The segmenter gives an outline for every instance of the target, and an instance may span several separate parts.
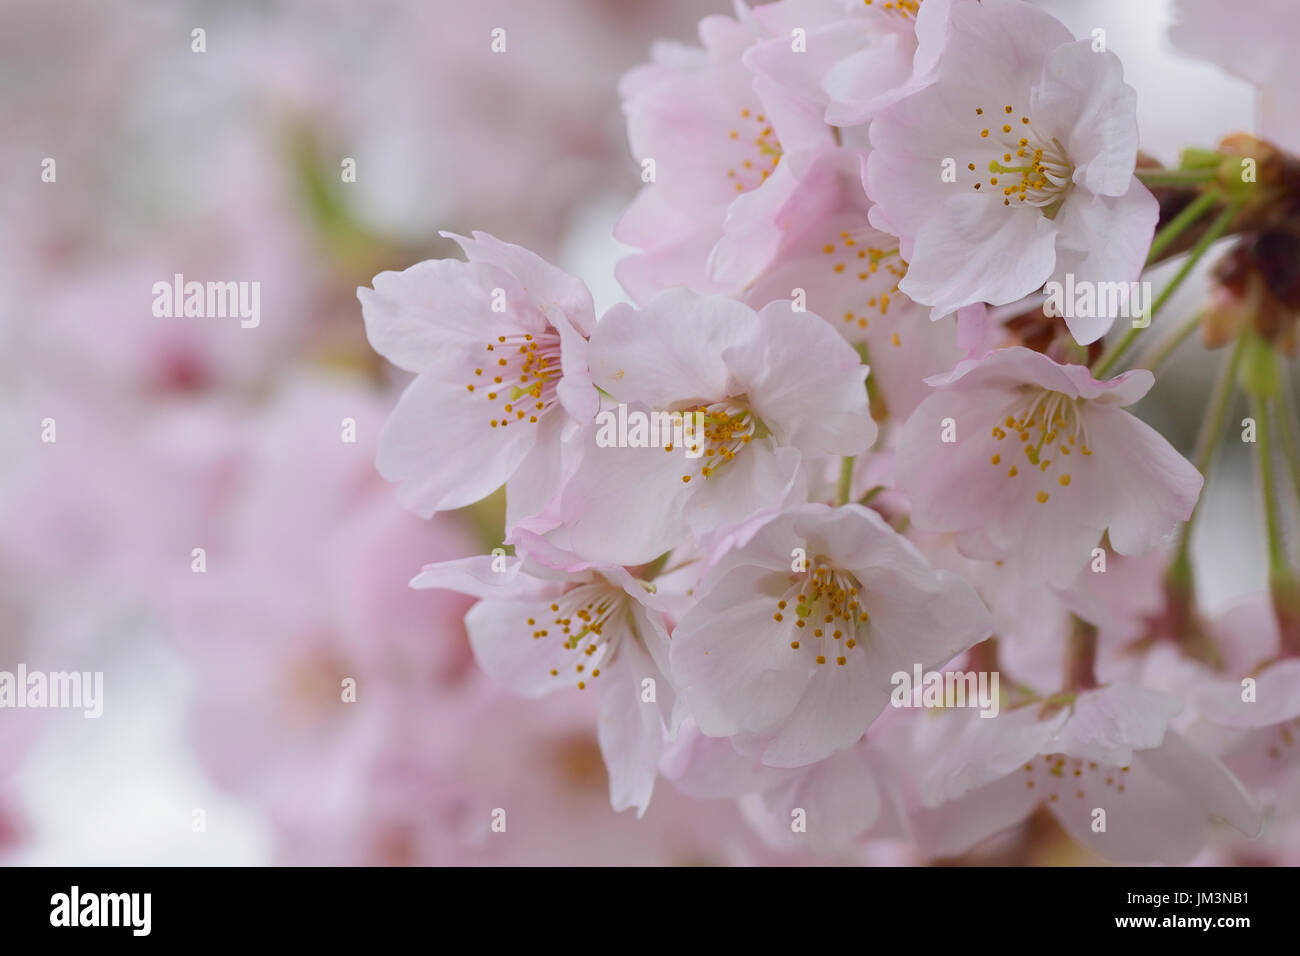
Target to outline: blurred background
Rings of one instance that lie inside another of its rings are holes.
[[[404,588],[423,563],[485,551],[499,543],[500,500],[425,522],[403,512],[372,466],[378,431],[404,382],[367,348],[354,290],[377,272],[455,253],[437,232],[483,230],[536,251],[589,282],[599,311],[620,300],[610,228],[640,183],[626,147],[616,81],[659,37],[692,43],[695,21],[730,4],[694,0],[2,0],[0,12],[0,667],[104,672],[104,712],[0,710],[0,860],[12,864],[488,863],[774,863],[730,805],[686,801],[662,782],[645,820],[610,811],[587,697],[517,702],[475,672],[460,622],[464,599]],[[1081,37],[1101,26],[1137,91],[1144,149],[1163,160],[1251,125],[1252,89],[1209,65],[1175,55],[1164,36],[1169,12],[1163,0],[1043,3]],[[1264,584],[1247,457],[1227,454],[1197,532],[1210,608]],[[1178,445],[1190,446],[1214,364],[1194,342],[1173,360],[1142,412]],[[186,280],[260,282],[261,321],[155,317],[153,283]],[[1191,314],[1206,286],[1193,280],[1168,310],[1171,317]],[[855,862],[911,862],[905,849],[884,846],[853,856]],[[358,702],[340,719],[338,685],[355,678]],[[510,812],[508,839],[487,833],[495,808]]]

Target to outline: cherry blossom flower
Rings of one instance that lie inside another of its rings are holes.
[[[1125,557],[1099,545],[1067,589],[1045,586],[1012,563],[967,558],[957,549],[957,535],[924,533],[912,527],[907,534],[935,567],[953,571],[971,584],[994,616],[999,668],[1020,685],[1044,691],[1057,686],[1067,666],[1069,639],[1075,624],[1072,615],[1097,628],[1095,674],[1101,682],[1119,678],[1138,679],[1140,659],[1131,653],[1131,644],[1146,634],[1148,617],[1157,613],[1164,603],[1163,577],[1168,565],[1168,554],[1159,546],[1136,558]]]
[[[929,309],[914,303],[898,289],[908,267],[901,259],[897,239],[869,225],[870,204],[861,185],[862,151],[838,147],[819,153],[799,178],[790,177],[790,189],[767,189],[762,204],[737,205],[728,220],[732,228],[713,250],[714,271],[729,287],[742,290],[743,300],[755,308],[802,293],[808,310],[827,319],[849,342],[867,347],[873,376],[890,415],[904,420],[928,393],[923,378],[949,370],[964,354],[953,319],[929,322]]]
[[[787,854],[801,850],[824,861],[862,862],[863,839],[895,840],[905,838],[905,826],[887,795],[885,756],[864,739],[813,764],[798,768],[776,768],[764,765],[753,755],[737,751],[731,738],[709,737],[701,732],[689,718],[665,749],[660,771],[681,792],[706,800],[733,799],[742,815],[768,846]],[[890,712],[877,723],[888,721]]]
[[[510,523],[542,511],[558,487],[566,463],[566,433],[595,414],[598,398],[586,373],[586,339],[595,324],[593,304],[585,285],[525,250],[477,232],[472,240],[451,235],[464,249],[469,260],[427,260],[400,273],[386,272],[375,277],[373,289],[358,289],[370,344],[398,367],[416,373],[385,427],[376,463],[383,475],[398,484],[401,503],[424,516],[472,503],[509,483]]]
[[[1053,816],[1084,852],[1140,864],[1289,859],[1300,790],[1300,668],[1286,630],[1289,423],[1257,416],[1274,601],[1260,594],[1206,618],[1205,534],[1166,544],[1198,504],[1214,435],[1232,426],[1227,391],[1212,401],[1194,467],[1130,409],[1145,396],[1178,330],[1113,379],[1075,363],[1116,321],[1104,308],[1044,323],[1031,315],[1052,281],[1121,286],[1141,277],[1160,210],[1138,177],[1137,101],[1118,58],[1025,0],[779,0],[700,20],[696,46],[662,43],[620,82],[631,162],[609,163],[609,129],[591,121],[616,93],[598,74],[623,69],[642,39],[630,28],[575,70],[546,70],[606,30],[599,0],[574,0],[581,24],[495,0],[449,20],[444,5],[392,0],[388,27],[359,39],[327,70],[311,46],[344,40],[358,21],[340,0],[288,0],[289,17],[237,17],[224,25],[247,39],[240,79],[205,78],[224,135],[256,93],[274,116],[292,113],[291,164],[260,134],[202,153],[204,196],[176,195],[162,155],[132,130],[161,211],[204,209],[198,225],[144,246],[131,236],[150,220],[121,215],[112,256],[78,223],[106,223],[95,184],[117,181],[50,110],[21,111],[13,153],[30,171],[0,257],[16,291],[0,309],[0,343],[19,404],[0,410],[0,527],[0,659],[67,668],[106,623],[148,609],[197,674],[191,718],[198,762],[217,783],[268,818],[280,862],[398,864],[789,862],[914,863],[1025,846]],[[1254,203],[1212,150],[1188,148],[1178,169],[1141,169],[1165,208],[1164,253],[1207,248],[1204,213],[1234,235],[1287,229],[1287,163],[1241,133],[1219,148],[1257,161],[1275,203]],[[1174,41],[1258,86],[1262,135],[1295,144],[1287,24],[1277,0],[1244,0],[1231,16],[1200,0],[1178,0]],[[158,279],[217,262],[226,273],[266,265],[266,324],[254,335],[119,307],[95,335],[69,334],[102,303],[137,304]],[[409,264],[437,209],[534,246],[444,233],[465,255],[381,273],[357,293],[371,349],[399,368],[403,394],[383,402],[379,381],[281,375],[289,358],[377,371],[356,322],[337,328],[338,295],[385,260]],[[632,252],[612,271],[629,298],[597,318],[596,291],[545,259],[567,233],[566,263],[622,254],[592,234],[612,218],[600,195],[620,181],[641,188],[612,231]],[[0,720],[0,854],[20,835],[29,748],[46,723],[38,713]],[[424,75],[459,80],[428,103],[409,72],[370,68],[429,46],[417,28],[452,23]],[[976,700],[900,695],[898,679],[947,670],[975,675]],[[1269,392],[1272,352],[1256,341],[1235,368],[1253,398]],[[1281,341],[1242,305],[1210,331]],[[93,75],[143,49],[116,30]],[[66,184],[32,188],[43,153],[57,152]],[[47,33],[65,25],[28,2],[16,21]],[[640,2],[668,30],[686,1]],[[1132,335],[1091,367],[1124,368]],[[107,102],[78,77],[51,89]],[[178,106],[167,96],[142,101],[166,119]],[[312,201],[305,220],[290,201],[305,183]],[[25,312],[46,299],[50,321],[32,324]],[[76,106],[92,133],[105,119]],[[462,190],[411,190],[444,179]]]
[[[678,790],[695,798],[708,799],[735,799],[790,783],[800,776],[801,768],[775,768],[763,764],[752,755],[739,752],[730,738],[704,735],[692,717],[686,717],[671,740],[667,742],[660,764],[661,773]]]
[[[1191,738],[1213,750],[1261,801],[1274,806],[1279,814],[1294,817],[1300,792],[1300,659],[1282,654],[1277,619],[1267,593],[1256,593],[1237,600],[1207,622],[1208,633],[1217,655],[1217,667],[1185,655],[1180,647],[1168,643],[1157,646],[1142,660],[1141,680],[1186,702],[1187,708],[1181,727]]]
[[[899,288],[941,317],[971,303],[1007,304],[1033,292],[1052,278],[1073,274],[1075,281],[1130,282],[1140,275],[1158,216],[1156,200],[1134,177],[1137,143],[1134,90],[1123,82],[1121,65],[1114,53],[1093,51],[1090,40],[1075,41],[1057,20],[1021,0],[987,0],[953,6],[949,40],[932,84],[882,111],[872,124],[866,182],[875,226],[900,237],[902,255],[910,267]],[[1115,316],[1101,314],[1067,318],[1071,333],[1083,345],[1104,335]]]
[[[744,62],[756,71],[824,108],[825,123],[836,126],[855,126],[870,120],[879,110],[928,83],[944,46],[950,0],[874,0],[782,0],[755,8],[754,17],[773,37],[759,41],[745,53]],[[794,30],[803,30],[797,48]]]
[[[653,176],[615,227],[614,238],[643,251],[620,262],[615,273],[636,303],[645,303],[657,292],[682,285],[703,293],[728,291],[710,271],[709,252],[722,236],[732,206],[790,180],[784,167],[805,152],[833,145],[833,135],[816,110],[803,105],[772,81],[758,78],[742,63],[742,55],[760,35],[757,26],[714,15],[699,23],[702,50],[673,44],[656,45],[652,63],[630,71],[620,84],[633,158],[642,165],[642,179]]]
[[[600,432],[590,430],[577,471],[564,488],[558,509],[562,524],[548,536],[555,545],[585,558],[629,565],[648,561],[687,540],[801,496],[803,461],[817,456],[858,454],[873,442],[877,429],[868,412],[864,365],[854,350],[815,314],[793,311],[789,302],[774,302],[757,312],[736,301],[678,290],[660,295],[641,313],[623,304],[605,314],[591,337],[589,357],[592,380],[615,401],[640,414],[677,412],[702,416],[703,434],[679,449],[670,441],[636,447],[602,447]]]
[[[667,676],[668,634],[652,588],[621,567],[586,564],[559,571],[531,559],[513,559],[503,568],[494,556],[479,556],[427,566],[412,582],[413,587],[452,590],[482,598],[466,616],[465,624],[476,658],[486,673],[525,697],[538,697],[563,688],[600,686],[599,743],[610,774],[610,800],[616,811],[635,806],[641,816],[650,803],[665,735],[673,721],[674,692]]]
[[[743,796],[739,803],[742,814],[771,846],[788,849],[805,846],[811,853],[821,856],[844,852],[866,837],[877,839],[899,838],[903,835],[902,825],[882,793],[879,778],[882,768],[866,740],[856,745],[842,749],[799,771],[791,781]],[[799,814],[803,829],[795,832],[790,824]]]
[[[606,775],[596,737],[597,699],[586,695],[553,695],[541,700],[523,700],[481,673],[470,672],[467,681],[426,696],[408,725],[391,729],[390,736],[401,742],[355,775],[358,784],[340,799],[314,799],[310,793],[283,818],[278,859],[293,865],[547,866],[564,865],[619,866],[634,862],[655,866],[814,862],[813,858],[769,851],[755,838],[730,802],[696,800],[663,786],[643,818],[617,813],[610,806]]]
[[[1169,726],[1182,704],[1171,696],[1120,681],[1099,689],[1085,692],[1057,709],[1029,705],[1007,711],[994,720],[982,720],[972,711],[959,709],[943,715],[925,750],[915,749],[910,759],[916,775],[910,824],[921,847],[934,856],[958,855],[989,836],[1026,818],[1035,807],[1045,806],[1077,841],[1114,861],[1185,863],[1201,848],[1216,817],[1250,837],[1262,826],[1258,809],[1237,779],[1220,762]]]
[[[893,673],[940,665],[991,633],[991,619],[972,589],[953,574],[932,570],[915,548],[868,509],[855,505],[837,509],[813,504],[796,507],[756,526],[712,567],[698,593],[698,601],[673,632],[672,671],[688,710],[706,735],[739,738],[768,765],[788,768],[810,764],[856,742],[888,703]]]
[[[960,550],[972,557],[1006,561],[1029,579],[1068,588],[1108,530],[1112,549],[1122,555],[1139,555],[1172,532],[1177,522],[1190,516],[1204,479],[1152,428],[1122,409],[1140,399],[1155,381],[1149,371],[1138,369],[1100,383],[1082,366],[1060,365],[1041,353],[1016,347],[993,351],[980,360],[963,360],[949,374],[929,379],[937,391],[922,403],[905,426],[895,462],[898,484],[912,500],[912,521],[923,530],[957,532]]]

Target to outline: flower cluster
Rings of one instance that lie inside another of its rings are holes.
[[[1138,153],[1137,99],[1115,54],[1023,0],[782,0],[700,22],[698,47],[663,44],[620,85],[641,190],[613,230],[633,250],[616,271],[631,300],[598,315],[584,283],[526,250],[483,233],[454,238],[466,255],[381,274],[358,292],[373,349],[414,376],[381,436],[377,467],[422,517],[476,503],[505,486],[502,549],[425,567],[411,584],[476,597],[464,623],[481,669],[525,697],[581,692],[599,698],[598,731],[613,807],[645,813],[660,778],[689,797],[728,799],[772,846],[843,856],[866,839],[904,839],[930,858],[960,855],[1038,812],[1078,841],[1109,860],[1185,863],[1209,840],[1257,837],[1267,816],[1300,808],[1300,596],[1283,533],[1278,445],[1295,441],[1277,354],[1294,340],[1294,284],[1279,292],[1276,261],[1259,263],[1260,236],[1295,235],[1295,161],[1263,141],[1232,139],[1165,169]],[[1210,319],[1232,308],[1232,355],[1210,405],[1195,464],[1134,412],[1175,340],[1119,373],[1131,346],[1169,298],[1143,299],[1145,267],[1189,252],[1177,285],[1220,237],[1240,242]],[[1189,554],[1190,522],[1238,385],[1252,398],[1270,544],[1270,591],[1214,619],[1199,607]],[[1239,175],[1243,155],[1260,160],[1258,176]]]

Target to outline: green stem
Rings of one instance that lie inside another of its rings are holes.
[[[1231,409],[1237,372],[1244,349],[1240,339],[1224,361],[1197,438],[1193,462],[1206,478],[1219,447]]]
[[[666,551],[650,562],[633,570],[633,576],[645,582],[651,582],[662,573],[672,552]]]
[[[1136,327],[1130,327],[1119,341],[1107,349],[1094,365],[1090,372],[1096,380],[1104,379],[1134,343],[1141,329]]]
[[[875,485],[866,492],[863,496],[859,498],[857,503],[864,506],[868,505],[882,492],[886,490],[886,486],[882,485]]]
[[[1199,430],[1193,460],[1194,464],[1208,482],[1211,467],[1225,431],[1234,396],[1237,371],[1244,349],[1244,339],[1239,339],[1223,363]],[[1190,544],[1192,529],[1204,497],[1203,490],[1192,513],[1180,529],[1176,555],[1170,567],[1171,576],[1180,582],[1191,586]]]
[[[1223,197],[1219,190],[1210,190],[1200,194],[1161,229],[1153,239],[1147,261],[1148,266],[1157,261],[1166,248],[1176,240],[1187,228],[1200,219],[1205,212]]]
[[[1271,598],[1280,633],[1282,655],[1300,657],[1300,583],[1287,566],[1271,573],[1269,585]],[[1283,368],[1277,392],[1272,401],[1274,411],[1280,411],[1282,419],[1279,432],[1297,502],[1300,502],[1300,459],[1297,454],[1295,411],[1289,372]]]
[[[1142,329],[1149,326],[1157,314],[1186,279],[1209,248],[1227,229],[1237,214],[1238,205],[1232,204],[1225,208],[1195,244],[1179,270],[1154,301],[1149,312],[1147,325],[1140,327],[1131,327],[1119,341],[1102,355],[1092,369],[1093,378],[1102,379],[1115,367],[1135,341]]]
[[[1272,401],[1263,395],[1253,391],[1250,396],[1252,411],[1256,421],[1256,452],[1260,486],[1263,500],[1269,562],[1270,581],[1285,579],[1291,577],[1283,539],[1274,471],[1274,457],[1272,440],[1271,411]]]
[[[1238,204],[1233,203],[1224,208],[1192,248],[1189,255],[1171,281],[1165,287],[1152,305],[1150,316],[1153,320],[1156,315],[1191,272],[1213,243],[1224,234],[1238,213]]]
[[[1300,503],[1300,457],[1298,453],[1296,437],[1296,416],[1290,374],[1282,374],[1282,397],[1279,404],[1282,415],[1280,431],[1281,442],[1286,459],[1297,503]]]
[[[866,383],[870,414],[875,422],[882,422],[889,416],[888,408],[883,395],[879,389],[876,377],[873,373],[868,375]],[[864,342],[856,344],[855,349],[859,354],[863,363],[870,367],[872,363],[868,346]]]
[[[1184,169],[1205,168],[1218,169],[1225,158],[1224,154],[1217,150],[1195,147],[1186,147],[1181,151],[1178,168]]]
[[[847,504],[850,498],[855,459],[851,456],[842,457],[837,492],[837,506],[842,506]]]
[[[666,576],[705,559],[700,558],[691,558],[672,566],[663,569],[658,573],[658,577]]]
[[[1134,362],[1135,366],[1155,372],[1200,325],[1204,317],[1204,313],[1196,313],[1163,337]]]
[[[1194,185],[1215,179],[1217,175],[1217,167],[1207,167],[1191,169],[1145,168],[1140,167],[1134,172],[1138,179],[1147,186],[1181,186]]]

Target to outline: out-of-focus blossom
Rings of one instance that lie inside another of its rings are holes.
[[[1175,21],[1170,27],[1169,36],[1175,47],[1185,53],[1213,62],[1228,72],[1253,84],[1257,89],[1257,133],[1285,149],[1300,150],[1300,109],[1296,105],[1295,91],[1300,88],[1300,62],[1296,58],[1292,39],[1300,26],[1299,9],[1287,0],[1242,0],[1229,6],[1209,0],[1176,0],[1173,9]]]
[[[113,395],[119,401],[261,387],[287,359],[308,351],[311,337],[327,328],[319,313],[328,307],[318,291],[325,283],[310,234],[294,218],[290,182],[263,151],[246,146],[230,150],[222,181],[209,187],[226,200],[209,212],[202,212],[169,233],[165,242],[128,243],[109,251],[92,247],[59,253],[36,246],[24,250],[22,259],[10,263],[17,292],[26,301],[42,302],[40,318],[20,314],[12,301],[2,308],[13,316],[0,331],[8,346],[44,370],[39,387]],[[204,315],[184,314],[193,283],[199,283],[198,301]],[[207,291],[210,284],[219,284],[220,300]]]
[[[284,821],[283,859],[297,864],[381,864],[534,866],[711,865],[806,864],[817,861],[808,853],[769,850],[755,837],[730,800],[698,800],[662,786],[642,818],[611,809],[606,774],[594,729],[598,699],[583,694],[557,694],[533,701],[518,698],[483,675],[471,675],[464,684],[427,697],[422,714],[411,724],[395,729],[405,760],[374,761],[364,768],[376,784],[364,785],[365,774],[356,775],[358,786],[337,803],[306,802]]]
[[[352,384],[310,379],[288,383],[255,427],[256,439],[238,476],[240,490],[203,539],[203,554],[180,566],[172,581],[179,595],[170,618],[174,635],[200,675],[195,711],[195,738],[202,761],[219,783],[262,807],[281,827],[291,827],[309,809],[345,806],[362,792],[382,804],[387,777],[367,778],[367,767],[412,761],[410,737],[428,697],[451,685],[469,662],[468,647],[458,619],[470,602],[458,596],[425,594],[404,586],[421,562],[462,553],[473,546],[448,519],[429,524],[404,512],[371,466],[381,416],[373,394]]]
[[[1182,725],[1189,736],[1213,749],[1253,793],[1281,817],[1295,818],[1300,793],[1300,660],[1282,654],[1277,620],[1267,594],[1255,594],[1235,602],[1208,623],[1208,631],[1220,665],[1217,669],[1182,654],[1178,647],[1166,643],[1153,650],[1143,663],[1142,677],[1146,682],[1188,702]]]
[[[942,715],[932,754],[911,757],[918,778],[910,824],[920,845],[935,856],[953,856],[1022,819],[1043,804],[1075,839],[1113,861],[1184,863],[1205,843],[1213,817],[1225,821],[1249,837],[1260,830],[1260,813],[1240,783],[1220,762],[1169,727],[1181,704],[1171,696],[1121,682],[1078,695],[1065,706],[1044,713],[1034,704],[1007,712],[987,721],[970,709]]]

